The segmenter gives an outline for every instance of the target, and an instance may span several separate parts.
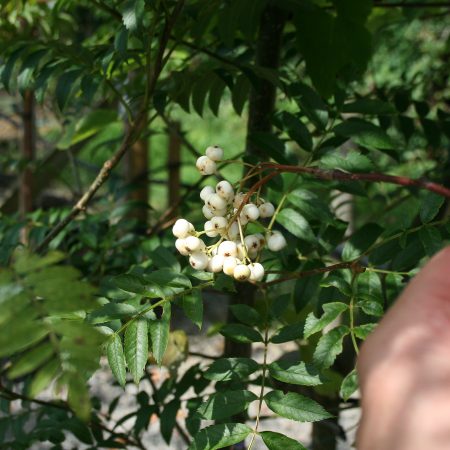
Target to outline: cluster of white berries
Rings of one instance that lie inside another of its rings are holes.
[[[172,230],[174,235],[177,239],[175,245],[178,251],[185,256],[189,256],[189,262],[194,269],[205,270],[215,273],[222,272],[240,281],[261,281],[265,273],[263,265],[258,262],[260,253],[266,244],[270,251],[278,251],[286,246],[286,241],[283,235],[278,231],[267,230],[265,235],[258,233],[245,235],[246,227],[249,223],[273,216],[275,209],[272,203],[266,202],[256,194],[254,203],[249,201],[241,207],[247,194],[241,192],[235,193],[232,184],[223,179],[215,187],[207,186],[201,190],[200,197],[204,204],[202,211],[204,216],[207,220],[204,224],[204,230],[198,232],[191,223],[184,219],[178,219],[175,223]],[[196,165],[198,170],[205,175],[216,173],[216,162],[223,160],[223,150],[217,146],[206,148],[206,154],[198,159]],[[208,246],[202,239],[202,235],[212,238],[219,238],[216,242]]]

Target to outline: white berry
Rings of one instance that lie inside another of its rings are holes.
[[[237,246],[235,242],[231,241],[224,241],[219,245],[218,254],[220,255],[227,256],[225,257],[231,256],[236,257],[237,253]]]
[[[249,265],[249,267],[251,272],[250,279],[252,281],[261,281],[264,276],[265,273],[264,268],[261,263],[253,263]]]
[[[260,243],[259,238],[255,235],[249,235],[244,238],[244,242],[248,250],[251,250],[258,251],[260,247]]]
[[[244,247],[241,242],[237,242],[236,244],[237,248],[237,258],[241,260],[244,260],[246,253]]]
[[[204,175],[211,175],[215,173],[216,171],[216,163],[211,159],[207,156],[202,156],[197,159],[196,166],[200,173]]]
[[[188,252],[191,253],[197,252],[202,249],[203,246],[204,248],[204,243],[198,238],[194,236],[190,236],[185,239],[185,246]]]
[[[215,146],[211,146],[207,148],[205,153],[207,157],[214,161],[222,161],[224,152],[222,148],[216,145]]]
[[[251,221],[256,221],[259,217],[260,213],[258,207],[254,204],[253,203],[249,203],[244,206],[242,210],[241,214],[246,217],[248,221],[253,222]]]
[[[278,231],[273,231],[267,238],[267,245],[270,251],[278,251],[284,248],[287,244],[287,243],[283,235]]]
[[[207,206],[213,211],[226,209],[227,204],[225,200],[217,194],[211,194],[208,198],[206,202]]]
[[[241,264],[235,267],[233,274],[234,278],[239,281],[243,281],[247,280],[251,276],[251,272],[248,266]]]
[[[215,227],[212,221],[207,221],[206,223],[205,221],[204,228],[205,232],[208,237],[213,237],[211,238],[217,237],[219,233],[218,232]]]
[[[228,222],[226,218],[221,216],[216,216],[211,219],[211,222],[216,231],[220,232],[218,233],[223,233],[228,225]]]
[[[228,256],[230,257],[225,257],[223,263],[223,271],[226,275],[233,276],[234,274],[234,270],[238,263],[238,260],[234,257]]]
[[[205,186],[200,192],[200,198],[204,201],[206,202],[209,196],[215,192],[214,188],[211,186]]]
[[[194,269],[199,270],[203,270],[207,268],[209,259],[208,258],[206,254],[201,252],[194,252],[196,253],[192,253],[189,259],[190,264]]]
[[[225,258],[223,255],[216,255],[214,256],[213,256],[209,265],[211,269],[211,272],[217,273],[222,271],[223,269],[224,262]]]
[[[222,208],[224,209],[218,209],[214,211],[213,210],[213,215],[217,217],[223,217],[225,216],[227,212],[226,208]]]
[[[209,220],[210,218],[211,220],[214,216],[213,212],[209,209],[207,205],[204,205],[202,209],[202,212],[205,218]]]
[[[275,211],[275,208],[273,204],[269,202],[267,202],[262,204],[258,207],[260,215],[261,218],[265,218],[272,217]]]
[[[217,194],[223,198],[228,202],[231,202],[234,196],[234,191],[232,185],[228,181],[224,180],[219,182],[216,186],[216,190]]]
[[[243,201],[245,197],[245,194],[241,192],[240,192],[235,195],[233,203],[234,208],[239,208]]]
[[[184,256],[188,256],[189,255],[189,251],[187,250],[186,245],[185,239],[180,239],[180,238],[175,241],[175,246],[179,253]]]
[[[194,231],[194,227],[191,223],[184,219],[178,219],[173,226],[172,231],[175,237],[180,238],[186,238],[192,230],[193,231]]]

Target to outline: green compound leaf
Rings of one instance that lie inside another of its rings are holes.
[[[339,302],[331,302],[323,305],[324,314],[320,318],[316,318],[313,312],[309,314],[306,319],[304,331],[304,337],[308,338],[312,335],[320,331],[325,327],[335,320],[338,316],[348,308],[346,304]]]
[[[301,321],[300,323],[296,323],[284,326],[277,330],[275,334],[270,338],[270,343],[278,344],[287,342],[303,338],[303,324]]]
[[[128,367],[133,377],[135,383],[137,384],[141,378],[148,358],[148,327],[146,319],[137,319],[129,324],[125,332],[124,347],[125,345],[125,356]]]
[[[320,338],[313,356],[314,363],[320,368],[327,368],[332,365],[337,355],[342,352],[342,343],[343,339],[350,331],[348,327],[344,325],[341,325],[331,330]]]
[[[163,314],[159,320],[152,320],[148,322],[150,328],[150,332],[152,348],[152,353],[158,365],[161,365],[163,357],[168,345],[169,340],[170,328],[171,309],[171,305],[168,301],[164,306]]]
[[[314,244],[318,241],[317,240],[309,224],[303,216],[296,211],[290,208],[285,208],[277,215],[276,220],[291,233],[295,236],[299,238]]]
[[[307,450],[305,447],[295,440],[284,435],[280,433],[269,431],[264,431],[260,433],[260,435],[269,450]]]
[[[333,417],[320,404],[309,398],[296,393],[290,392],[286,394],[279,390],[275,390],[266,394],[264,398],[269,408],[274,412],[283,417],[301,422],[313,422],[322,420]]]
[[[231,391],[220,392],[210,395],[208,399],[200,405],[197,411],[202,419],[215,420],[222,420],[245,410],[249,404],[258,398],[256,395],[249,391],[245,390],[235,390]]]
[[[221,358],[210,365],[204,374],[204,378],[214,381],[242,380],[248,378],[250,375],[258,370],[260,366],[257,362],[249,358]]]
[[[182,300],[182,307],[187,317],[201,330],[203,318],[203,299],[201,293],[197,291],[190,294],[184,296]]]
[[[420,216],[422,223],[427,223],[431,221],[438,213],[441,207],[444,202],[444,197],[431,192],[430,192],[425,195],[420,208]]]
[[[251,326],[255,326],[261,323],[262,321],[261,315],[253,308],[247,305],[241,304],[236,304],[230,306],[231,311],[236,318],[243,323]]]
[[[228,324],[220,329],[220,333],[224,336],[235,341],[243,343],[263,342],[263,338],[259,332],[245,325],[239,324]]]
[[[340,389],[340,397],[347,401],[352,394],[357,390],[358,386],[358,378],[356,370],[354,369],[346,376],[342,382]]]
[[[125,357],[122,345],[122,341],[120,336],[114,333],[110,338],[110,339],[107,345],[107,354],[108,362],[111,368],[112,372],[116,379],[122,387],[125,386],[126,380],[126,364]]]
[[[321,384],[324,382],[318,370],[313,366],[304,362],[293,364],[288,361],[277,361],[272,363],[268,366],[270,375],[274,378],[282,382],[299,385],[308,386],[316,386]]]
[[[226,423],[228,424],[213,425],[203,429],[195,436],[193,441],[187,450],[214,450],[218,449],[241,442],[252,432],[251,428],[243,424],[235,423]]]

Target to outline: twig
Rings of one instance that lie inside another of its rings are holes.
[[[282,165],[274,163],[261,163],[260,168],[275,169],[279,174],[284,172],[309,174],[317,178],[326,180],[349,181],[359,181],[384,182],[409,187],[418,187],[435,193],[450,199],[450,189],[436,183],[424,180],[407,178],[409,177],[389,175],[381,173],[349,173],[338,170],[327,170],[310,167],[298,166]]]
[[[148,80],[146,88],[146,94],[141,108],[137,115],[135,120],[128,130],[120,147],[112,157],[104,163],[99,173],[86,192],[75,205],[67,216],[52,229],[40,244],[36,248],[36,252],[42,252],[57,235],[86,208],[89,202],[108,178],[112,170],[120,161],[124,155],[138,138],[147,123],[146,118],[150,99],[153,94],[159,76],[164,66],[163,61],[165,51],[171,30],[184,4],[184,0],[180,0],[175,7],[171,15],[167,20],[160,38],[158,50],[154,69]]]
[[[427,7],[436,8],[443,7],[450,8],[450,2],[403,2],[383,3],[379,3],[375,2],[372,7],[379,8],[394,8],[398,7],[407,8],[429,8]]]

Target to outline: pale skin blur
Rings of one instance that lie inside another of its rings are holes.
[[[357,439],[357,450],[450,450],[450,246],[433,257],[430,261],[411,282],[362,347],[358,361],[358,369],[361,387],[363,416]]]

